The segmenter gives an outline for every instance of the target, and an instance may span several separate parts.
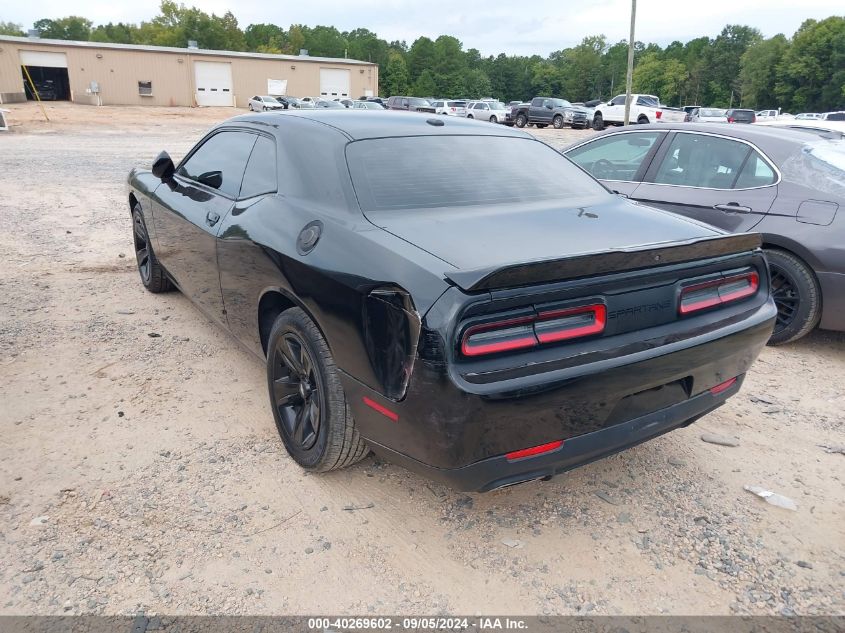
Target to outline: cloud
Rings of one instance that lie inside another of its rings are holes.
[[[409,44],[420,35],[435,38],[441,34],[453,35],[464,43],[465,48],[476,47],[483,55],[508,54],[543,55],[577,44],[585,36],[603,34],[612,42],[627,39],[631,4],[628,0],[589,0],[585,2],[561,2],[557,0],[534,0],[530,5],[509,0],[429,0],[423,3],[413,0],[315,0],[301,3],[269,3],[265,1],[186,0],[184,4],[198,6],[205,11],[220,14],[231,8],[243,29],[250,23],[270,22],[286,27],[293,23],[336,26],[340,30],[368,28],[387,40],[404,40]],[[665,45],[674,40],[684,41],[704,35],[715,37],[727,23],[744,24],[758,28],[768,37],[780,32],[791,35],[807,17],[819,19],[842,13],[841,0],[809,0],[799,3],[789,0],[749,0],[726,11],[723,4],[715,2],[690,5],[681,0],[639,0],[636,39]],[[4,19],[22,23],[26,29],[37,19],[62,17],[69,14],[82,15],[97,23],[124,21],[136,22],[153,17],[158,11],[158,2],[140,3],[134,0],[113,0],[107,4],[90,0],[78,0],[71,5],[55,0],[30,0],[6,6]]]

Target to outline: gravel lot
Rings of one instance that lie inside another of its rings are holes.
[[[157,297],[143,290],[135,270],[123,181],[132,165],[148,165],[161,148],[179,158],[208,126],[233,114],[232,109],[119,108],[52,105],[49,125],[32,104],[11,105],[12,132],[0,134],[0,499],[0,614],[133,613],[141,609],[176,614],[428,613],[597,614],[845,614],[845,456],[821,447],[845,444],[845,335],[819,331],[791,346],[765,350],[737,398],[695,425],[555,479],[481,495],[456,493],[371,456],[351,469],[326,475],[307,475],[286,457],[267,406],[263,367],[177,293]],[[762,486],[795,500],[798,511],[782,510],[743,490],[745,484]],[[535,133],[558,147],[592,132],[546,130]],[[736,448],[704,442],[704,431],[738,439]]]

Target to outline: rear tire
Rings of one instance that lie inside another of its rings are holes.
[[[645,116],[643,115],[638,118],[637,121],[638,124],[647,124],[649,123],[649,119]]]
[[[468,114],[466,118],[470,119],[474,119],[473,115],[472,114]]]
[[[821,317],[821,295],[818,283],[812,270],[800,259],[791,253],[777,249],[766,249],[772,280],[772,293],[778,309],[778,314],[774,332],[769,340],[769,345],[781,345],[800,339],[814,329]]]
[[[522,115],[521,113],[517,115],[515,122],[516,127],[520,128],[524,128],[527,124],[528,122],[527,118],[523,113]]]
[[[172,288],[171,282],[156,257],[149,239],[142,213],[140,204],[136,202],[133,206],[132,214],[133,224],[133,242],[138,270],[141,277],[142,283],[147,290],[153,293],[160,293],[168,291]]]
[[[290,308],[278,317],[271,331],[267,346],[267,374],[269,394],[277,429],[289,455],[305,470],[323,472],[343,468],[363,459],[369,452],[369,448],[358,433],[340,381],[339,373],[323,336],[313,321],[299,308]]]
[[[600,131],[604,129],[604,124],[602,115],[600,112],[596,112],[593,119],[593,130]]]
[[[496,123],[498,122],[496,116],[494,115],[489,118],[489,122],[492,123]]]
[[[560,129],[564,127],[563,122],[563,117],[560,115],[556,115],[553,120],[553,127],[556,129]]]

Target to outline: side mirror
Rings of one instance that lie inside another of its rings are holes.
[[[153,175],[163,181],[168,180],[172,177],[175,171],[175,166],[170,156],[166,151],[162,151],[156,158],[153,163],[152,170]]]
[[[612,106],[613,104],[612,100],[611,102],[608,102],[607,104],[608,106]]]
[[[215,171],[203,172],[197,179],[199,182],[215,189],[219,189],[222,184],[222,171],[216,170]]]

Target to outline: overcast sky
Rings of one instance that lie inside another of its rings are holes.
[[[476,47],[484,56],[497,53],[543,55],[578,43],[586,35],[605,34],[611,42],[627,38],[630,13],[630,0],[533,0],[529,2],[510,0],[316,0],[301,2],[275,2],[264,0],[188,0],[184,4],[197,6],[207,12],[221,14],[231,7],[242,28],[252,23],[274,23],[286,28],[293,23],[334,26],[343,31],[361,27],[368,28],[387,40],[403,39],[410,43],[419,36],[455,35],[469,48]],[[767,37],[782,32],[789,37],[804,20],[844,14],[842,0],[744,0],[740,2],[689,2],[685,0],[639,0],[636,39],[665,45],[674,40],[684,41],[703,35],[716,36],[726,23],[744,24],[759,28]],[[90,18],[95,24],[120,21],[137,22],[148,19],[158,13],[158,0],[76,0],[72,3],[54,0],[27,0],[22,2],[6,2],[0,19],[21,23],[26,31],[36,19],[62,17],[71,13]]]

